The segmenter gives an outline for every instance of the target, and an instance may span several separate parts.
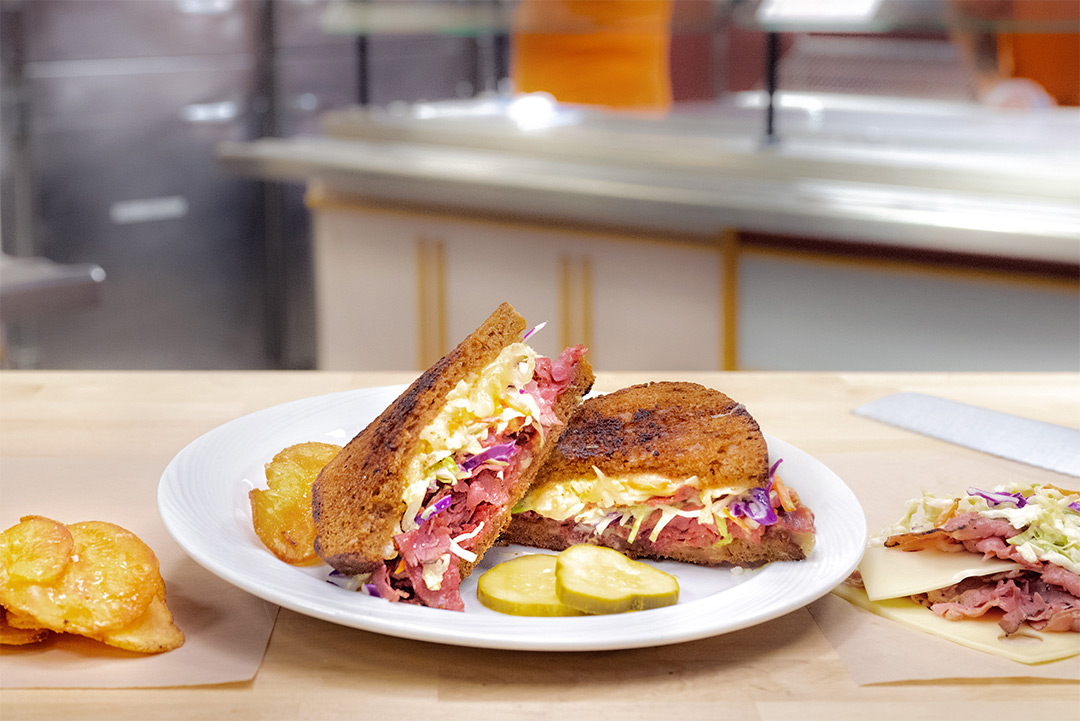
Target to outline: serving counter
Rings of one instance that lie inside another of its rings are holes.
[[[236,418],[284,402],[330,393],[409,382],[416,373],[287,372],[6,372],[0,373],[0,518],[5,529],[25,514],[40,514],[71,522],[91,516],[125,524],[152,544],[162,561],[169,601],[188,642],[179,650],[153,658],[64,643],[0,651],[0,717],[7,719],[315,719],[373,717],[476,719],[582,717],[601,719],[701,716],[746,719],[946,718],[1073,717],[1080,692],[1080,659],[1033,666],[974,652],[908,629],[896,629],[826,593],[814,603],[759,624],[690,642],[611,651],[526,652],[439,644],[361,630],[260,603],[229,587],[183,554],[165,531],[155,505],[158,480],[169,461],[197,437]],[[853,407],[896,391],[920,391],[1080,429],[1080,377],[1076,374],[629,373],[599,372],[595,388],[603,392],[648,379],[692,380],[716,387],[745,404],[766,432],[798,447],[830,467],[859,498],[872,532],[896,514],[892,505],[929,487],[960,489],[1024,478],[1075,487],[1075,479],[959,448],[852,415]],[[243,639],[222,633],[233,602],[252,603],[255,616],[269,614],[264,635]],[[164,664],[156,680],[138,670],[153,663]],[[34,688],[26,687],[28,665],[38,673]],[[209,681],[196,665],[229,681]]]
[[[586,342],[611,369],[784,370],[1077,370],[1080,331],[1074,321],[1080,307],[1080,112],[1070,107],[1023,113],[941,101],[793,93],[777,94],[777,141],[766,143],[759,130],[765,97],[743,92],[716,104],[658,116],[557,105],[543,94],[329,112],[321,136],[223,144],[219,158],[232,171],[271,180],[306,184],[312,218],[318,367],[322,369],[426,367],[487,308],[508,297],[530,317],[547,320],[557,342]],[[649,355],[631,355],[623,340],[631,317],[658,333]],[[381,315],[354,318],[340,309],[381,307]]]

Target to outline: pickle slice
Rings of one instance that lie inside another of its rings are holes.
[[[477,588],[477,598],[484,606],[501,613],[522,616],[574,616],[582,613],[561,603],[555,594],[555,578],[556,556],[548,554],[529,554],[498,564],[480,577]]]
[[[558,554],[555,575],[556,596],[563,604],[589,614],[608,614],[657,608],[678,603],[679,584],[674,576],[632,559],[611,548],[582,544],[565,549]]]

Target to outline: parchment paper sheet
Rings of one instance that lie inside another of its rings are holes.
[[[1080,680],[1080,656],[1048,664],[1029,665],[971,649],[869,613],[830,593],[809,607],[812,617],[837,651],[855,682],[861,685],[907,681],[982,678],[1030,678]],[[848,452],[817,455],[855,491],[866,512],[871,537],[899,519],[905,501],[918,496],[922,490],[939,493],[961,493],[969,486],[986,488],[1014,481],[1046,482],[1068,488],[1076,486],[1077,479],[943,444],[939,451],[904,451],[893,454],[874,452]]]
[[[77,467],[71,458],[3,458],[0,479],[2,529],[12,526],[24,515],[43,515],[64,523],[94,520],[113,522],[135,533],[156,552],[166,584],[166,601],[186,639],[183,647],[153,656],[128,652],[75,636],[57,636],[43,644],[21,647],[4,646],[0,652],[0,688],[34,688],[153,687],[216,684],[247,681],[256,675],[277,616],[277,607],[223,582],[190,559],[168,534],[159,517],[156,502],[157,484],[164,467],[159,458],[94,458]]]

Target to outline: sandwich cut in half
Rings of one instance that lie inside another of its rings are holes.
[[[386,599],[460,611],[464,609],[458,586],[507,525],[513,505],[523,496],[571,414],[594,381],[584,346],[568,347],[555,360],[539,355],[524,342],[525,319],[504,302],[481,326],[421,376],[323,468],[312,486],[312,510],[316,529],[315,552],[333,568],[337,582]]]
[[[706,565],[754,567],[773,561],[802,560],[811,550],[815,541],[814,515],[770,467],[767,446],[759,427],[744,406],[716,390],[686,382],[657,382],[630,387],[583,401],[527,494],[517,506],[503,541],[558,551],[583,542],[606,546],[636,558],[670,559]]]

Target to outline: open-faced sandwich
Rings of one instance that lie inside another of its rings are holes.
[[[909,502],[901,520],[872,543],[860,567],[860,579],[871,601],[907,597],[948,621],[993,617],[1005,635],[1015,634],[1024,626],[1039,631],[1080,633],[1080,494],[1050,485],[1013,484],[986,490],[971,487],[962,495],[941,497],[925,493]]]

